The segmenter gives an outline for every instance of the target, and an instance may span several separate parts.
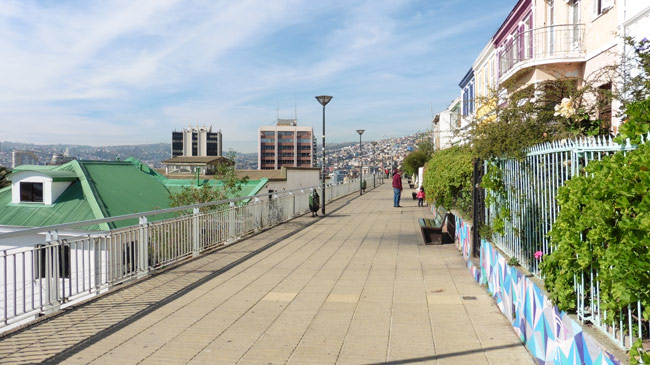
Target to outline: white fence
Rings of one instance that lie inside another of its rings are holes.
[[[611,138],[596,137],[542,144],[531,148],[524,161],[510,160],[501,160],[496,162],[503,173],[502,177],[507,193],[506,203],[510,208],[510,216],[505,225],[504,235],[494,233],[492,238],[495,244],[508,255],[517,259],[518,263],[536,276],[540,276],[539,261],[535,257],[535,252],[540,251],[546,256],[554,250],[546,237],[556,219],[560,209],[555,198],[559,188],[572,177],[583,172],[583,168],[593,161],[616,152],[633,150],[636,146],[616,144]],[[605,324],[608,314],[600,309],[600,288],[597,272],[590,270],[574,280],[577,297],[577,316],[584,323],[589,322],[602,330],[619,345],[628,349],[637,338],[650,339],[650,323],[641,319],[642,307],[640,302],[620,309],[621,320],[617,324],[609,325]],[[496,206],[486,206],[486,224],[493,223],[497,214]],[[485,163],[486,174],[490,164]]]
[[[249,234],[285,221],[308,212],[309,195],[315,190],[323,197],[322,187],[312,187],[293,191],[272,193],[176,208],[132,214],[118,217],[50,226],[0,234],[4,247],[14,239],[18,242],[25,242],[24,237],[45,234],[41,242],[31,247],[17,247],[0,251],[0,312],[2,316],[0,332],[39,315],[55,311],[73,302],[108,290],[111,286],[148,275],[150,271],[160,269],[229,242],[233,242]],[[137,218],[140,224],[104,232],[64,237],[63,231],[100,223],[120,221]],[[325,189],[326,202],[359,191],[360,183],[358,179],[346,183],[327,185]],[[364,178],[367,191],[383,183],[382,175],[368,175]],[[152,222],[148,222],[148,217],[175,212],[177,217]]]

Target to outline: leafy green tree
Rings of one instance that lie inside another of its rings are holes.
[[[528,86],[512,93],[507,98],[499,97],[507,93],[508,85],[504,85],[502,89],[490,91],[491,96],[478,98],[481,104],[487,104],[494,100],[501,100],[500,105],[495,107],[493,111],[485,117],[477,118],[471,122],[469,131],[473,155],[484,160],[495,158],[524,158],[526,149],[540,143],[579,136],[608,134],[609,130],[604,126],[602,121],[593,117],[598,109],[598,103],[591,101],[597,99],[598,92],[593,85],[607,79],[611,75],[604,73],[590,80],[580,80],[573,78],[564,78],[546,81]]]
[[[624,121],[619,130],[619,135],[616,140],[620,143],[625,143],[626,139],[630,139],[631,143],[636,144],[641,143],[641,136],[646,136],[650,131],[650,41],[645,38],[637,42],[627,37],[626,42],[633,47],[636,56],[634,61],[632,62],[636,67],[638,74],[630,78],[628,85],[623,91],[625,94],[620,96],[623,101],[624,116],[623,114]]]
[[[423,138],[417,145],[417,151],[419,151],[425,154],[427,158],[426,157],[427,160],[431,158],[433,154],[434,150],[434,147],[432,141],[428,138]]]
[[[179,192],[170,194],[171,207],[176,207],[209,202],[222,200],[238,196],[242,189],[242,186],[248,182],[248,177],[239,178],[236,171],[234,162],[235,156],[235,152],[229,153],[224,161],[217,166],[214,178],[222,183],[219,187],[208,183],[198,186],[185,187]],[[217,206],[211,208],[215,210]],[[210,208],[206,208],[202,210],[208,210]]]
[[[11,184],[7,179],[7,175],[12,172],[10,170],[2,166],[0,166],[0,189],[8,186]]]
[[[418,150],[410,153],[405,157],[402,163],[403,170],[406,174],[411,175],[416,174],[419,168],[419,167],[423,167],[426,163],[429,157],[425,152]]]

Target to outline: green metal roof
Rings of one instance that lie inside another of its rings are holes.
[[[12,195],[10,186],[0,190],[0,225],[33,227],[34,226],[43,226],[66,223],[101,218],[103,218],[95,215],[88,201],[84,196],[80,181],[76,181],[69,186],[62,194],[53,205],[47,206],[40,204],[25,204],[11,205]],[[97,225],[90,227],[84,227],[84,229],[95,230],[100,230],[108,228]]]
[[[160,209],[169,208],[169,192],[161,182],[137,168],[130,162],[80,161],[80,166],[96,201],[98,207],[104,217],[110,217]],[[113,228],[122,227],[137,224],[135,219],[108,223]],[[160,220],[165,217],[155,217]]]
[[[125,161],[94,161],[74,160],[60,166],[19,166],[13,171],[37,171],[52,177],[67,178],[74,176],[75,180],[51,206],[29,203],[11,204],[11,186],[0,190],[0,225],[35,227],[95,219],[168,208],[170,192],[179,192],[185,187],[190,187],[196,184],[195,179],[168,179],[137,159],[130,158]],[[266,185],[268,179],[248,181],[236,196],[255,195]],[[137,224],[135,219],[79,228],[91,230],[107,230]],[[223,186],[222,181],[201,179],[200,183],[213,185],[216,189]],[[173,213],[149,217],[152,221],[174,217]]]

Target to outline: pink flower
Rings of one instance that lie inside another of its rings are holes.
[[[535,259],[540,260],[542,258],[543,254],[543,252],[541,251],[536,251],[534,255]]]

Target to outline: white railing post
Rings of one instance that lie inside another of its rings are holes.
[[[60,248],[60,242],[58,242],[58,233],[57,229],[52,231],[48,231],[46,235],[45,258],[45,270],[46,292],[47,303],[45,303],[42,309],[43,313],[50,313],[58,311],[60,308],[60,304],[58,300],[59,296],[60,283],[59,282],[58,267],[59,255],[57,254]],[[40,279],[42,284],[42,279]]]
[[[194,257],[198,256],[200,251],[200,246],[199,241],[200,243],[199,230],[199,217],[200,209],[195,207],[193,208],[192,225],[192,251],[193,249],[192,256]]]
[[[146,216],[140,216],[139,219],[139,227],[138,250],[138,277],[142,277],[146,276],[149,270],[149,245],[148,224],[148,220]]]
[[[263,210],[262,203],[259,197],[255,197],[254,202],[255,206],[254,213],[253,213],[255,217],[255,230],[261,230],[263,226]]]
[[[228,219],[229,221],[228,225],[229,227],[229,231],[227,237],[226,244],[233,242],[235,238],[236,227],[235,222],[235,203],[231,201],[229,205]]]

